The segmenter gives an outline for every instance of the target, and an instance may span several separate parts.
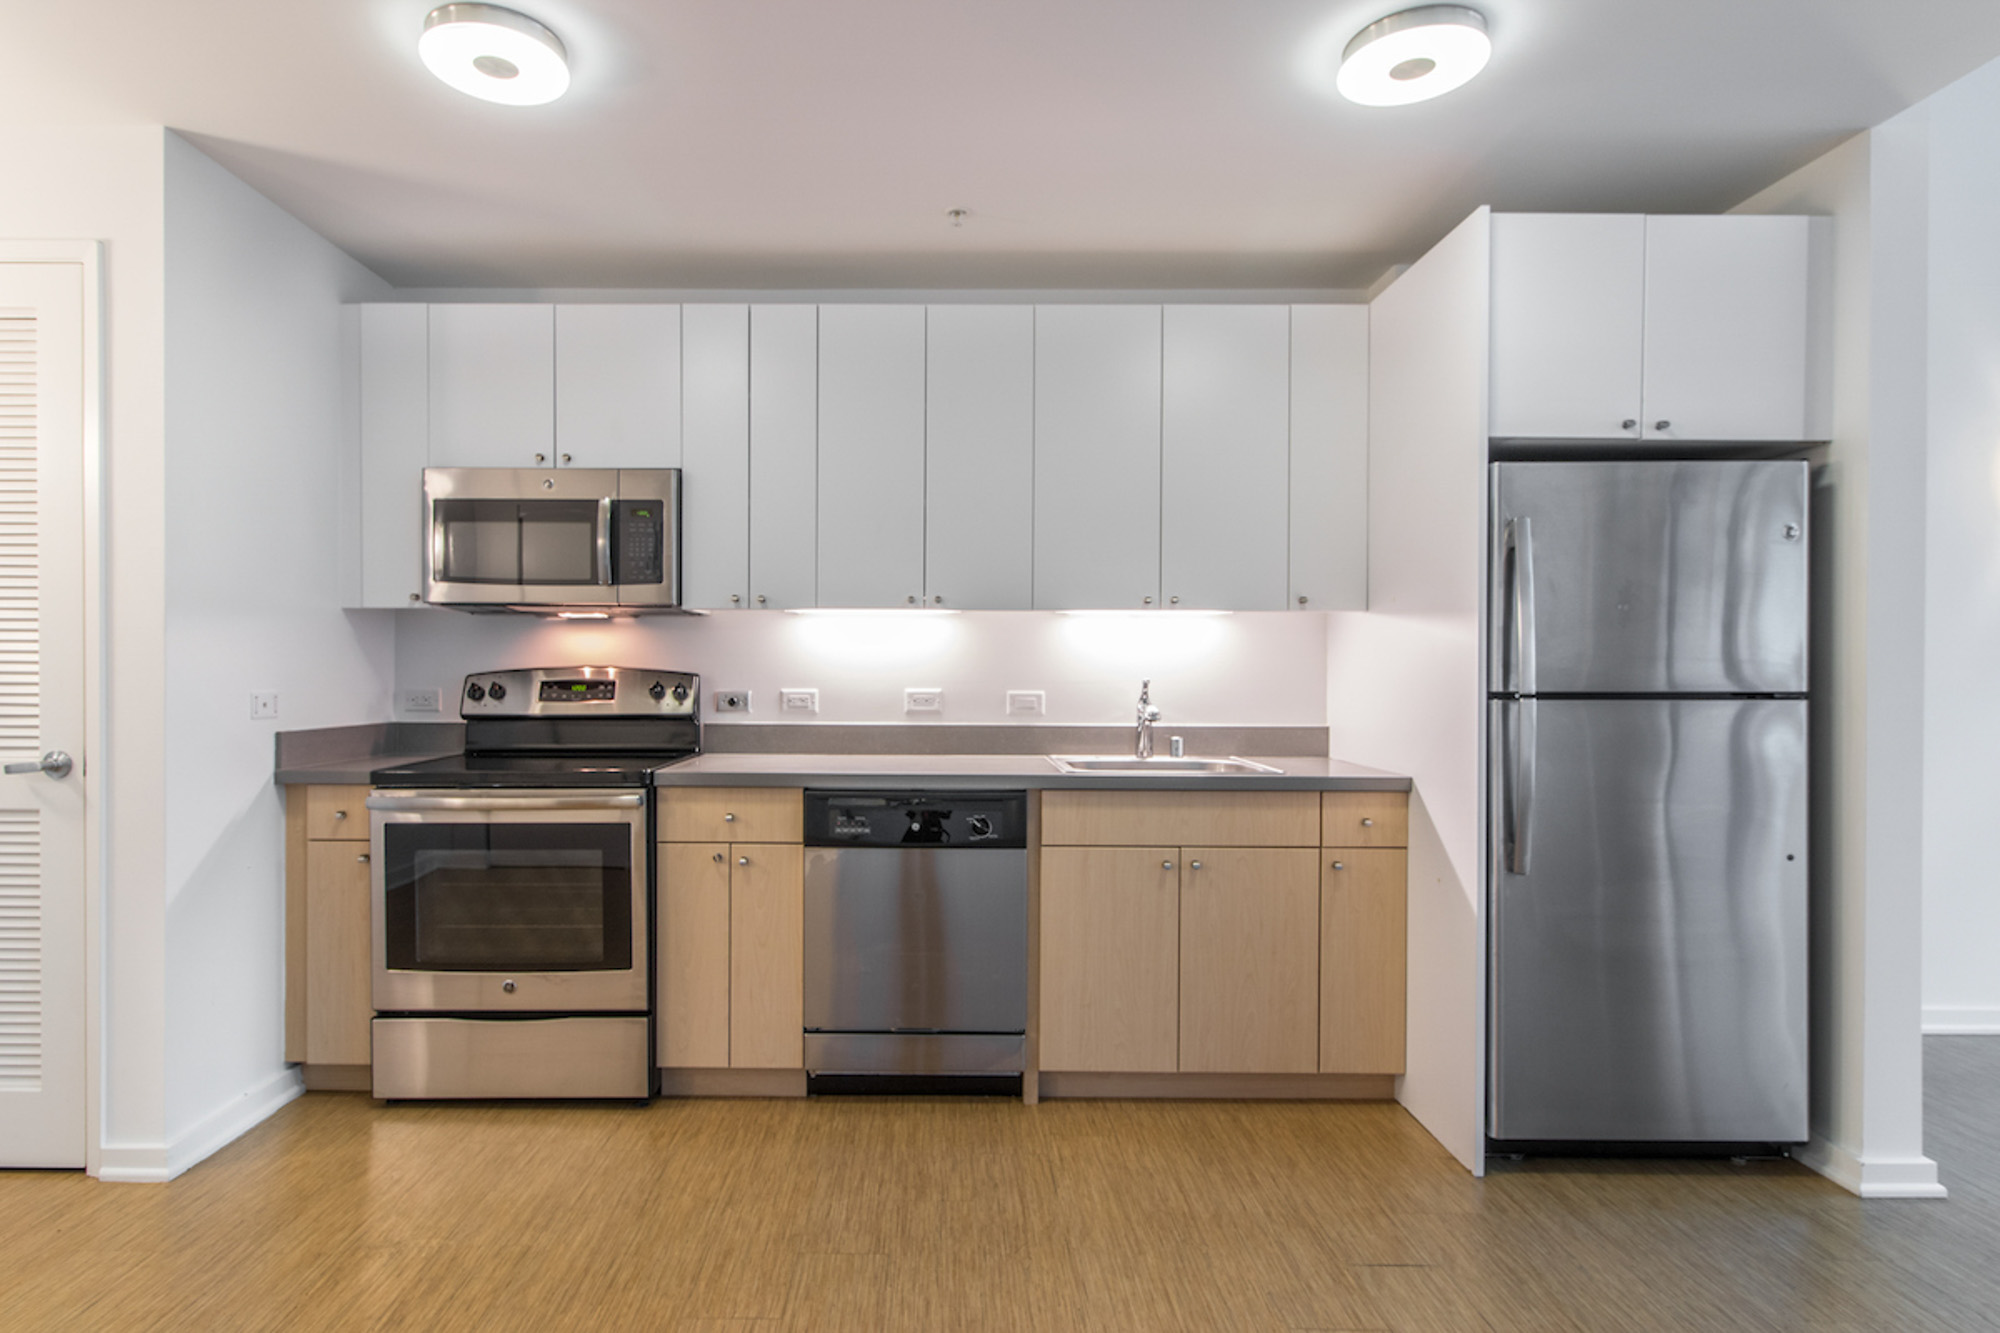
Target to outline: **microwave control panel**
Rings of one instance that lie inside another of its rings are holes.
[[[619,500],[614,503],[613,533],[616,555],[614,582],[622,585],[662,583],[664,579],[664,503],[656,500]]]

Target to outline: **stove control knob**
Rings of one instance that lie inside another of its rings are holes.
[[[497,702],[503,700],[506,696],[506,687],[501,683],[497,681],[490,686],[488,692],[491,698]]]
[[[666,694],[666,688],[663,683],[656,681],[648,688],[648,693],[653,700],[658,701],[662,700]]]
[[[689,696],[690,691],[685,683],[677,683],[672,690],[673,697],[677,703],[685,703]]]
[[[466,692],[468,699],[475,703],[479,702],[485,698],[487,692],[483,686],[475,682],[469,685]]]

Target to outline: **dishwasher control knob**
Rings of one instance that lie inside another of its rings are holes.
[[[476,703],[484,699],[487,692],[483,686],[475,682],[469,685],[466,692],[469,700]]]
[[[503,700],[506,696],[506,687],[496,680],[490,687],[488,692],[491,698],[497,702]]]
[[[991,822],[988,817],[981,815],[973,815],[968,817],[967,824],[968,831],[973,838],[984,838],[991,837],[993,833]]]

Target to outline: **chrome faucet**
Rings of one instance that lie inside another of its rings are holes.
[[[1138,702],[1135,743],[1135,758],[1143,760],[1151,758],[1153,751],[1152,725],[1161,717],[1159,709],[1150,703],[1150,679],[1142,681],[1142,687]]]

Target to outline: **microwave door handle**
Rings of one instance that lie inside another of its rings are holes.
[[[612,566],[613,552],[611,531],[614,506],[612,498],[607,497],[598,500],[598,517],[596,528],[597,581],[600,586],[610,587],[615,583]]]

